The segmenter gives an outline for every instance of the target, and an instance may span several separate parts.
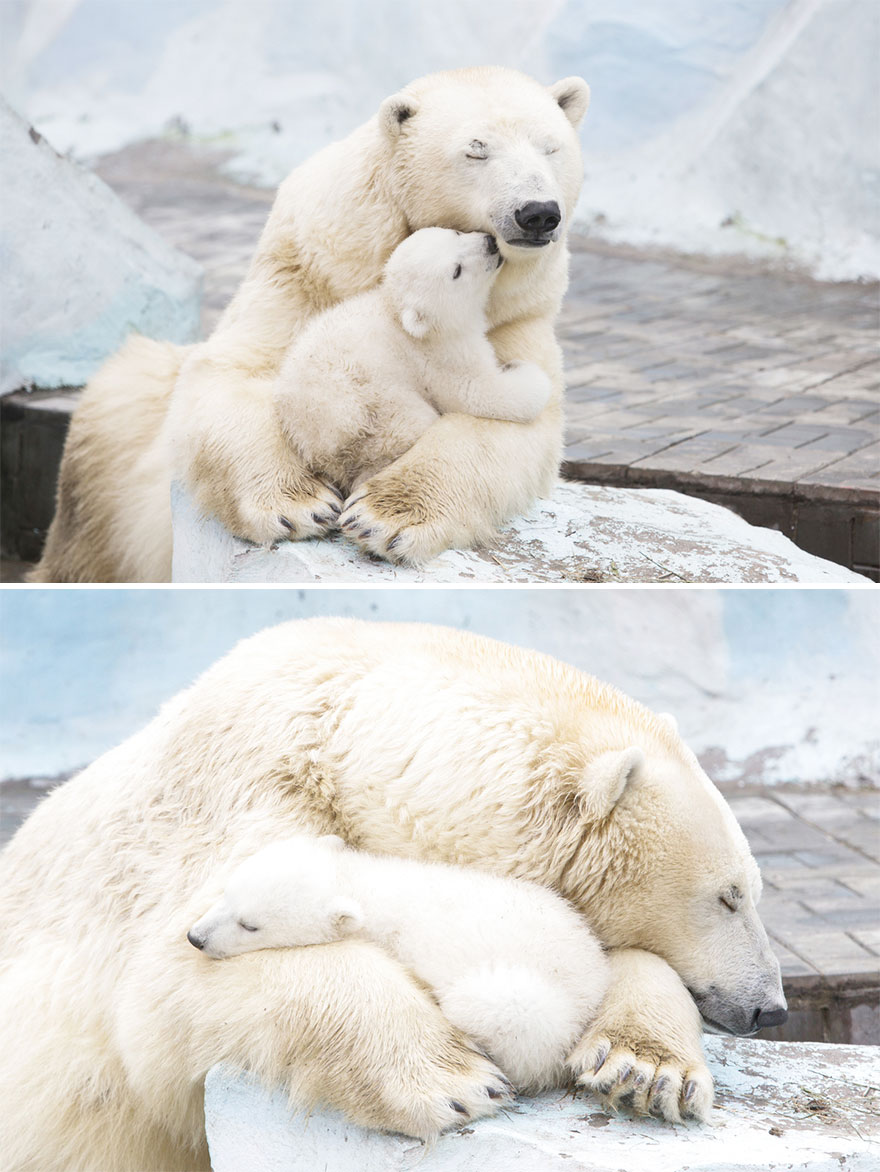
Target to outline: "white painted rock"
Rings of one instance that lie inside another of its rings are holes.
[[[669,490],[612,488],[559,481],[550,499],[539,502],[528,514],[505,527],[491,546],[480,550],[448,551],[419,569],[396,566],[365,556],[342,535],[259,548],[234,538],[215,520],[200,517],[188,495],[177,485],[172,490],[174,545],[172,580],[176,582],[253,582],[274,583],[337,582],[578,582],[736,582],[866,583],[865,578],[845,568],[802,551],[778,531],[752,526],[726,508]]]
[[[716,1083],[716,1104],[711,1125],[669,1125],[653,1119],[604,1116],[595,1100],[559,1092],[517,1102],[512,1109],[444,1136],[430,1149],[416,1140],[365,1130],[332,1111],[294,1114],[282,1092],[265,1092],[246,1075],[225,1065],[212,1068],[205,1083],[205,1116],[213,1172],[309,1172],[326,1168],[338,1172],[465,1172],[612,1172],[646,1170],[657,1172],[764,1172],[772,1168],[801,1172],[872,1172],[878,1167],[880,1086],[876,1048],[805,1043],[776,1043],[712,1037],[705,1042]]]
[[[177,342],[189,342],[198,337],[202,267],[164,242],[97,177],[61,156],[0,99],[0,151],[7,179],[0,236],[2,301],[16,312],[5,315],[3,349],[0,359],[0,394],[27,386],[53,387],[82,385],[132,331]]]

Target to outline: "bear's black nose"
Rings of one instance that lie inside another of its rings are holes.
[[[756,1012],[755,1019],[755,1028],[759,1029],[772,1027],[781,1025],[785,1023],[788,1017],[788,1011],[784,1006],[767,1010],[763,1009]]]
[[[534,235],[546,235],[554,231],[558,226],[561,220],[560,206],[554,201],[543,202],[531,201],[526,203],[516,210],[514,217],[517,223],[524,231]]]
[[[205,940],[195,936],[191,931],[187,933],[187,939],[191,945],[200,950],[204,948],[205,944]]]

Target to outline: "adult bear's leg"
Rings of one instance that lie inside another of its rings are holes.
[[[609,951],[610,983],[596,1018],[567,1061],[578,1082],[598,1096],[612,1110],[624,1105],[642,1114],[649,1113],[676,1123],[685,1117],[706,1120],[713,1102],[713,1081],[704,1060],[701,1042],[701,1018],[692,998],[674,970],[661,958],[640,949],[621,949]]]
[[[550,491],[558,471],[562,439],[562,399],[563,383],[561,355],[551,324],[544,318],[512,323],[498,328],[490,336],[500,363],[516,360],[536,362],[553,381],[554,393],[548,406],[534,422],[525,425],[454,414],[445,415],[432,425],[407,453],[355,490],[340,520],[346,534],[371,553],[396,562],[420,563],[451,547],[468,547],[488,540],[506,520],[529,509],[535,500]]]
[[[209,960],[175,937],[157,950],[148,940],[130,965],[131,979],[121,988],[116,1030],[117,1042],[133,1091],[165,1127],[180,1136],[181,1145],[198,1146],[201,1124],[201,1088],[205,1073],[217,1062],[227,1062],[253,1072],[267,1087],[283,1086],[295,1105],[329,1104],[363,1125],[429,1139],[451,1126],[492,1113],[508,1099],[509,1087],[497,1068],[445,1019],[434,1001],[393,958],[367,942],[349,941],[326,946],[261,951],[219,961]]]
[[[237,367],[209,349],[210,342],[193,354],[182,370],[168,416],[174,474],[184,481],[204,514],[216,517],[233,535],[260,544],[322,535],[334,524],[342,507],[342,493],[310,473],[283,434],[274,399],[275,371]]]

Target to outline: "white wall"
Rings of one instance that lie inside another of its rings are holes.
[[[422,72],[490,62],[518,67],[548,82],[570,73],[582,73],[593,86],[593,104],[584,129],[587,181],[579,212],[580,224],[607,238],[698,251],[743,253],[787,259],[830,279],[880,274],[880,166],[877,129],[880,5],[874,0],[605,0],[323,0],[5,0],[0,6],[3,77],[8,96],[61,149],[89,156],[184,123],[192,133],[233,150],[233,169],[273,185],[300,159],[370,116],[381,98]]]
[[[880,782],[878,664],[880,657],[880,595],[875,590],[599,588],[583,589],[302,589],[50,590],[5,591],[2,598],[4,636],[0,658],[0,759],[5,777],[49,776],[81,766],[147,722],[161,704],[244,636],[286,619],[332,613],[376,620],[426,621],[458,627],[549,653],[616,685],[654,709],[675,714],[683,734],[718,782]]]

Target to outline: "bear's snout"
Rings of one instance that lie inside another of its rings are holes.
[[[518,226],[527,234],[527,238],[530,243],[546,243],[549,236],[559,225],[561,221],[561,212],[557,201],[529,201],[515,211],[514,218]]]
[[[756,1009],[754,1026],[755,1030],[760,1029],[783,1025],[787,1021],[788,1015],[787,1006],[776,1006],[770,1009]]]
[[[187,934],[187,940],[192,946],[201,951],[205,948],[206,939],[198,936],[191,930]]]

